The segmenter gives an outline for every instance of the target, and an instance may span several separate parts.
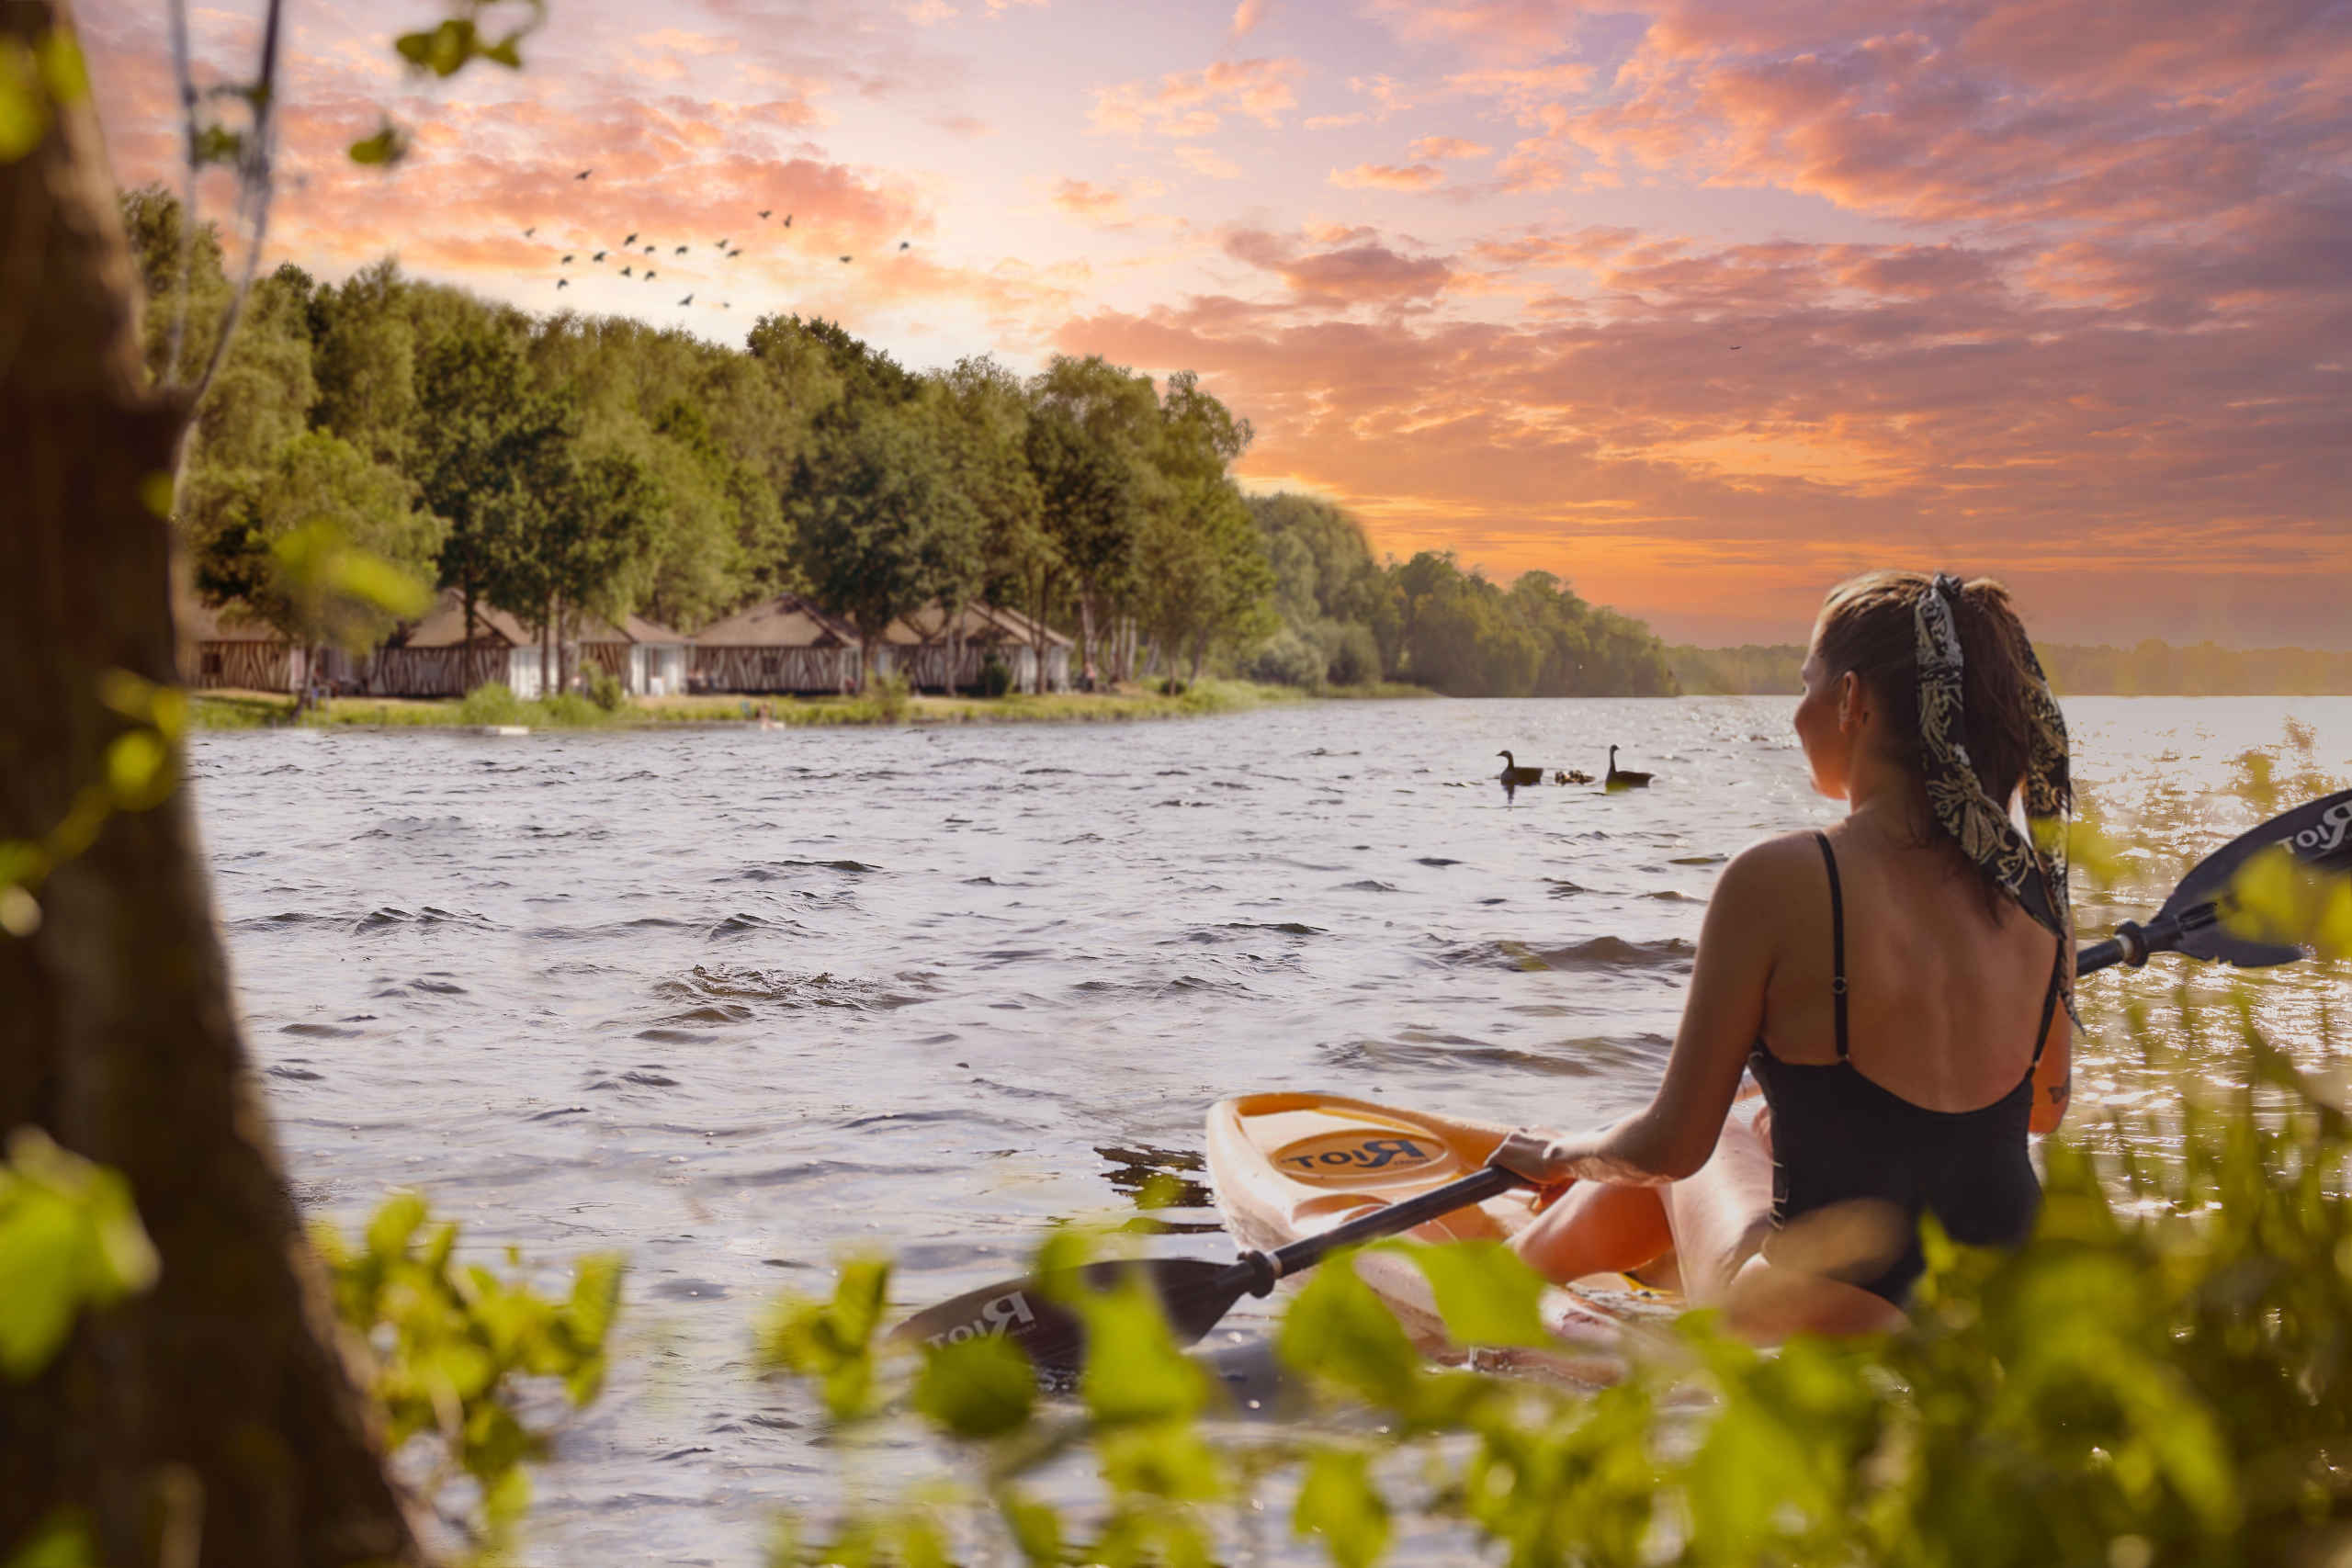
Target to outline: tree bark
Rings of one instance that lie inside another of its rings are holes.
[[[385,1472],[371,1406],[360,1395],[244,1053],[187,791],[149,811],[117,815],[39,888],[42,922],[29,937],[0,936],[0,1129],[37,1124],[64,1146],[124,1172],[163,1265],[146,1295],[81,1321],[60,1356],[28,1383],[0,1382],[0,1561],[59,1507],[78,1508],[95,1531],[97,1559],[117,1568],[157,1562],[165,1495],[198,1483],[200,1562],[211,1568],[287,1568],[421,1561],[419,1549]],[[97,681],[110,669],[175,683],[170,528],[146,498],[156,477],[171,475],[189,411],[146,389],[137,327],[138,288],[95,114],[87,101],[62,106],[45,141],[0,172],[0,266],[12,283],[0,324],[0,472],[9,476],[0,549],[0,839],[40,839],[105,773],[105,750],[126,723],[98,702]],[[27,45],[70,20],[60,0],[4,0],[0,33]]]

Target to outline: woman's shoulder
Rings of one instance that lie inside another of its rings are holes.
[[[1819,888],[1824,883],[1822,858],[1815,833],[1809,830],[1781,834],[1757,841],[1735,855],[1724,867],[1713,895],[1713,901],[1785,908],[1792,897],[1801,897],[1804,890]]]

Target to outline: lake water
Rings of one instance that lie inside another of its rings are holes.
[[[749,1563],[775,1506],[822,1506],[839,1494],[839,1456],[808,1440],[806,1404],[748,1376],[751,1325],[778,1288],[825,1291],[835,1257],[866,1247],[896,1254],[898,1301],[919,1306],[1018,1270],[1048,1220],[1116,1212],[1152,1171],[1193,1172],[1207,1105],[1239,1089],[1317,1087],[1491,1117],[1576,1124],[1628,1111],[1650,1093],[1674,1027],[1704,900],[1720,863],[1757,836],[1827,821],[1838,808],[1810,795],[1783,698],[1652,701],[1328,703],[1193,722],[1103,726],[479,736],[312,730],[199,735],[191,745],[197,799],[249,1035],[304,1206],[350,1226],[390,1188],[420,1186],[488,1262],[510,1242],[537,1262],[619,1248],[632,1267],[610,1389],[539,1472],[530,1561]],[[2352,774],[2352,699],[2083,699],[2068,704],[2082,784],[2110,807],[2167,799],[2189,848],[2211,847],[2255,820],[2225,786],[2240,752],[2278,749],[2290,717],[2311,727],[2320,768]],[[1611,741],[1659,780],[1647,793],[1545,786],[1504,798],[1494,752],[1599,773]],[[1196,1186],[1156,1249],[1229,1257]],[[882,1483],[919,1470],[925,1457],[899,1441],[865,1462]],[[2285,1026],[2314,1002],[2309,978],[2278,987]],[[2099,1090],[2095,1053],[2077,1100]]]

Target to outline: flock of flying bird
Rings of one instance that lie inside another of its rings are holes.
[[[602,265],[613,249],[632,255],[639,249],[640,233],[631,231],[618,245],[594,251],[588,256],[591,263]],[[657,279],[658,270],[649,265],[639,274],[634,260],[619,268],[619,276],[650,281]],[[725,259],[733,260],[743,254],[741,244],[730,247],[730,238],[720,238],[713,247]],[[692,248],[689,244],[677,244],[671,253],[674,256],[689,255]],[[578,252],[563,254],[558,265],[568,266],[577,259]],[[683,307],[692,307],[695,296],[691,290],[676,302]],[[657,255],[661,247],[649,243],[640,248],[645,255]],[[594,172],[593,167],[582,170],[572,177],[577,181],[586,181]],[[555,285],[559,290],[570,287],[570,276],[560,276]],[[757,219],[763,222],[773,217],[773,209],[760,209]],[[780,226],[785,229],[792,228],[793,215],[786,212]],[[536,236],[536,224],[521,231],[526,240]],[[837,259],[843,265],[853,263],[854,254],[842,254]],[[710,308],[729,310],[732,304],[722,299]],[[910,248],[910,241],[900,241],[897,250],[904,252]]]

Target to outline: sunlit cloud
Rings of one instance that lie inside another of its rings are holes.
[[[1269,0],[1240,0],[1234,11],[1228,31],[1228,42],[1237,42],[1253,31],[1262,23],[1269,9]]]
[[[1454,136],[1430,136],[1416,140],[1408,148],[1408,156],[1417,160],[1453,160],[1479,158],[1488,155],[1493,150],[1488,146]]]
[[[1442,171],[1430,164],[1394,165],[1366,164],[1344,170],[1333,170],[1327,177],[1330,185],[1346,189],[1380,189],[1409,192],[1426,190],[1442,184],[1445,177]]]
[[[1286,59],[1261,59],[1238,62],[1217,62],[1196,71],[1166,73],[1154,82],[1138,81],[1095,90],[1092,125],[1097,130],[1185,137],[1205,135],[1218,129],[1224,113],[1242,114],[1266,126],[1279,125],[1283,111],[1296,107],[1295,85],[1305,71],[1301,62]]]

